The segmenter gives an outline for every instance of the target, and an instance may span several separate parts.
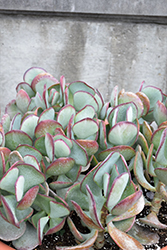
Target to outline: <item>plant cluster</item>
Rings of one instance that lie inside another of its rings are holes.
[[[12,242],[16,249],[33,249],[42,242],[43,236],[61,231],[66,221],[76,240],[76,246],[66,247],[57,247],[57,249],[89,249],[95,245],[98,250],[104,245],[104,233],[108,232],[111,238],[123,250],[145,249],[143,245],[151,241],[147,235],[143,233],[136,217],[146,206],[150,206],[150,212],[145,218],[140,218],[140,222],[156,228],[165,229],[167,226],[159,222],[157,215],[161,206],[162,199],[167,201],[167,96],[159,88],[152,86],[146,86],[142,83],[137,93],[127,92],[123,90],[119,91],[117,86],[113,89],[109,102],[105,103],[100,92],[83,82],[79,81],[68,84],[63,76],[58,80],[41,68],[34,67],[27,70],[23,77],[23,81],[16,86],[16,98],[7,105],[0,124],[0,239]],[[88,228],[89,233],[85,234],[80,232],[72,219],[74,210],[80,218],[82,224]],[[143,194],[144,189],[152,194],[153,198],[150,203]],[[157,241],[157,235],[153,234],[151,242]]]

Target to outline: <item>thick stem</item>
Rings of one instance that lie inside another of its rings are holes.
[[[156,215],[158,214],[161,207],[161,203],[163,199],[161,194],[160,191],[161,183],[159,182],[157,187],[157,191],[155,193],[154,197],[152,201],[152,206],[150,210],[156,213]]]
[[[99,231],[98,234],[95,244],[95,246],[97,249],[101,249],[104,245],[105,241],[104,235],[104,231]]]
[[[98,249],[100,249],[104,246],[105,242],[104,233],[106,232],[103,230],[104,231],[99,231],[98,234],[98,236],[95,243],[95,247]],[[106,216],[108,215],[108,211],[106,207],[104,206],[106,205],[104,205],[101,212],[101,222],[103,227],[105,228],[106,222]]]

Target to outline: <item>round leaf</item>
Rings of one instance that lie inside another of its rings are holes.
[[[78,111],[82,109],[87,105],[91,105],[95,110],[97,112],[99,107],[97,102],[94,96],[91,94],[87,92],[83,91],[79,91],[75,92],[75,93],[73,97],[75,110],[76,109]]]
[[[74,159],[70,158],[71,157],[65,158],[61,157],[63,158],[59,158],[55,160],[55,161],[51,163],[47,169],[46,174],[50,176],[54,176],[67,173],[73,166],[75,162]]]
[[[70,105],[67,105],[62,108],[61,109],[58,114],[57,117],[57,122],[61,124],[64,129],[66,128],[69,122],[71,117],[74,116],[75,116],[76,111],[75,111],[74,107]]]
[[[118,123],[112,127],[108,135],[108,141],[114,145],[126,145],[130,146],[133,145],[137,138],[138,134],[138,129],[136,125],[134,123],[130,122],[120,122]]]
[[[74,134],[76,135],[78,139],[85,139],[98,132],[98,125],[94,120],[90,118],[86,118],[86,119],[81,120],[78,122],[74,124],[73,129]]]
[[[32,80],[39,74],[41,73],[45,73],[47,71],[42,68],[38,67],[32,67],[30,68],[24,73],[23,78],[24,81],[31,85]]]
[[[34,132],[37,125],[38,119],[39,118],[35,115],[29,115],[31,116],[27,116],[23,121],[21,125],[20,129],[26,133],[33,139],[34,137]]]
[[[41,136],[47,134],[45,133],[50,133],[52,135],[56,134],[55,133],[55,129],[58,128],[62,128],[61,123],[60,125],[57,121],[53,120],[46,120],[39,122],[40,123],[36,126],[35,133],[36,138],[37,138]]]
[[[24,233],[26,229],[26,223],[24,222],[20,223],[19,228],[18,228],[10,223],[9,223],[6,221],[0,216],[0,238],[5,241],[10,241],[20,238]]]
[[[27,94],[25,90],[21,89],[20,89],[16,96],[16,103],[19,109],[24,113],[27,111],[30,100],[30,98],[28,94]]]
[[[71,151],[69,147],[62,139],[59,139],[54,142],[55,150],[55,154],[57,158],[61,157],[65,157],[69,156]]]
[[[5,146],[11,150],[15,150],[20,144],[27,144],[31,146],[32,146],[33,143],[32,140],[28,134],[23,131],[17,130],[13,130],[6,133],[5,138]]]

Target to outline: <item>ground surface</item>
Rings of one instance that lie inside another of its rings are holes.
[[[42,245],[35,248],[35,250],[56,250],[56,246],[69,246],[76,245],[76,242],[67,225],[65,225],[64,229],[61,234],[56,234],[45,236],[43,240],[43,244]],[[145,249],[148,250],[160,250],[162,247],[167,246],[167,230],[157,230],[158,234],[160,238],[158,243],[157,243],[153,245],[145,245]],[[167,225],[167,204],[166,202],[162,202],[162,206],[159,213],[158,217],[161,222]],[[104,247],[100,249],[103,250],[119,250],[119,247],[114,243],[110,243],[110,238],[106,233],[105,238],[106,238]],[[73,219],[74,220],[78,220],[74,222],[76,223],[78,229],[83,233],[87,233],[86,229],[80,224],[80,222],[79,218],[75,215],[74,214]],[[149,213],[149,209],[146,207],[139,216],[143,217],[144,216]],[[12,245],[13,244],[9,243],[8,244],[12,246]],[[150,230],[152,230],[151,227]]]
[[[65,228],[66,232],[62,235],[59,235],[55,234],[44,237],[43,241],[43,245],[36,248],[36,250],[45,250],[47,249],[52,250],[56,250],[56,245],[69,246],[75,245],[76,243],[73,236],[70,231],[69,232],[67,225]],[[147,250],[159,250],[163,247],[167,245],[167,230],[160,230],[159,229],[158,234],[160,238],[158,243],[153,245],[146,245],[145,248]],[[167,204],[166,202],[162,202],[162,206],[160,210],[160,212],[158,216],[159,219],[162,223],[167,224]],[[109,238],[107,234],[104,236],[106,237],[106,241],[105,246],[100,250],[119,250],[119,247],[114,244],[109,242]],[[148,213],[148,209],[146,208],[144,212],[142,212],[142,218],[144,214],[144,213]],[[82,226],[79,230],[83,230]],[[78,224],[79,226],[79,221]]]

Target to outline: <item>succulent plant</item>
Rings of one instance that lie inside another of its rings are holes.
[[[66,221],[76,240],[76,246],[66,247],[57,247],[57,249],[90,249],[94,244],[98,250],[104,245],[104,233],[108,232],[112,240],[122,249],[144,249],[143,245],[150,241],[150,237],[154,243],[158,238],[157,234],[143,235],[143,228],[137,224],[136,216],[143,210],[145,205],[150,205],[150,213],[147,217],[139,219],[142,223],[159,228],[166,228],[166,226],[158,221],[157,215],[159,211],[162,200],[167,200],[167,117],[167,96],[158,88],[151,86],[144,87],[142,82],[138,93],[118,91],[118,85],[112,91],[110,101],[105,103],[99,91],[80,81],[65,84],[64,75],[58,80],[41,68],[34,67],[27,70],[23,76],[23,81],[16,86],[16,98],[7,105],[0,124],[0,221],[1,225],[0,232],[0,238],[6,241],[12,241],[14,246],[18,249],[33,249],[42,242],[44,235],[55,233],[63,229]],[[71,216],[75,210],[81,221],[88,228],[89,234],[80,233]],[[148,202],[143,194],[144,189],[150,191],[154,197],[152,202]],[[134,234],[135,229],[139,231],[139,236]]]

